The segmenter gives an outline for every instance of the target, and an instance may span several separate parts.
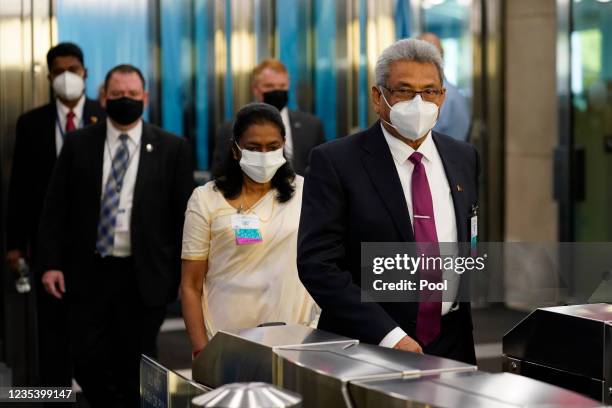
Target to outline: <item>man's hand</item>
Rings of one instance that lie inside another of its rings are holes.
[[[8,265],[10,269],[17,273],[19,269],[19,259],[23,257],[23,255],[20,250],[14,249],[15,250],[11,250],[7,251],[6,258]]]
[[[62,271],[54,270],[50,270],[45,272],[42,278],[42,282],[44,286],[46,291],[53,296],[58,299],[62,299],[62,295],[66,292],[65,287],[64,276]]]
[[[404,336],[394,347],[394,349],[398,349],[400,350],[414,352],[423,354],[423,351],[421,347],[415,340],[408,336]]]

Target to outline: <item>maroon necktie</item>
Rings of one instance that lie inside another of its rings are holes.
[[[74,121],[75,115],[75,114],[72,110],[67,113],[66,120],[65,132],[67,133],[76,129],[76,126]]]
[[[412,196],[414,238],[417,244],[418,256],[423,252],[425,256],[434,257],[439,256],[438,240],[434,215],[432,197],[425,169],[422,162],[423,154],[415,152],[408,158],[414,165],[412,176],[412,186],[411,190]],[[440,334],[441,304],[441,294],[425,290],[421,290],[416,326],[416,336],[424,346],[430,343]],[[425,279],[430,282],[442,282],[441,270],[420,270],[420,279]],[[436,245],[419,245],[418,243],[432,243]]]

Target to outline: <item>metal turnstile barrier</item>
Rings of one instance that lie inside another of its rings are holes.
[[[519,323],[503,337],[504,370],[550,383],[575,391],[607,404],[612,404],[612,305],[603,303],[553,307],[537,309]]]
[[[326,407],[368,408],[387,407],[467,407],[507,408],[520,406],[559,407],[567,406],[588,408],[602,406],[599,402],[574,392],[529,378],[507,373],[493,374],[477,371],[477,367],[451,360],[428,355],[417,354],[360,343],[356,340],[298,325],[288,325],[255,328],[231,332],[219,332],[193,363],[193,378],[203,384],[212,388],[235,382],[264,381],[301,395],[303,408]]]

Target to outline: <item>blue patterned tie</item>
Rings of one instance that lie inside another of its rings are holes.
[[[112,160],[111,169],[111,173],[105,186],[101,204],[100,216],[96,246],[98,253],[103,257],[107,256],[113,252],[115,227],[120,198],[120,194],[124,178],[129,162],[129,151],[127,143],[128,135],[126,134],[119,135],[120,145],[117,149]]]

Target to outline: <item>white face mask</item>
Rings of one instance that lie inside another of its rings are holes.
[[[436,123],[438,114],[438,107],[435,103],[423,101],[420,95],[416,95],[412,100],[399,102],[391,106],[386,99],[382,90],[379,88],[383,98],[390,109],[391,124],[382,119],[386,123],[396,129],[400,135],[409,140],[416,140],[422,137],[434,127]]]
[[[242,155],[239,163],[241,168],[246,175],[256,182],[261,183],[269,182],[274,176],[276,172],[286,161],[286,160],[283,154],[283,148],[278,149],[270,152],[258,152],[242,149],[236,144]]]
[[[54,79],[52,85],[54,92],[55,90],[56,95],[68,101],[73,101],[79,99],[83,94],[85,86],[84,78],[79,75],[69,71],[65,71]]]

